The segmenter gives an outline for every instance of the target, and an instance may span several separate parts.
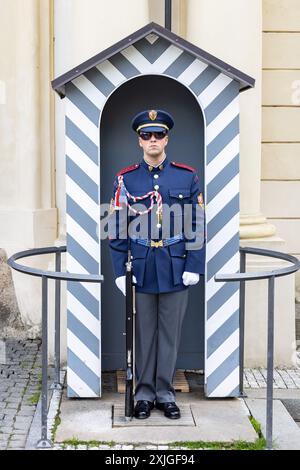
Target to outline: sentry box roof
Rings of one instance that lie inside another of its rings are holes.
[[[152,64],[165,48],[172,44],[181,49],[184,54],[182,58],[188,60],[188,56],[199,59],[203,62],[214,67],[229,77],[239,82],[241,92],[246,90],[255,86],[255,80],[251,77],[184,39],[165,28],[153,22],[147,25],[84,62],[52,81],[52,88],[59,94],[61,98],[65,98],[65,88],[66,84],[92,69],[107,59],[112,60],[114,56],[117,60],[117,55],[132,45],[143,54],[145,52],[148,59]]]

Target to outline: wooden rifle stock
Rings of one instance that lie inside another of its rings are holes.
[[[134,403],[134,399],[133,395],[134,391],[134,366],[135,368],[134,359],[134,329],[135,297],[135,288],[132,279],[132,272],[131,251],[128,249],[128,260],[126,264],[126,376],[125,399],[125,420],[131,420],[133,416]]]

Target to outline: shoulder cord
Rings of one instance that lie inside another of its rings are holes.
[[[115,209],[119,210],[123,208],[121,205],[126,204],[129,209],[136,214],[141,215],[148,213],[153,209],[154,203],[155,198],[157,205],[157,213],[158,215],[162,213],[162,197],[157,190],[151,191],[142,196],[134,196],[130,194],[125,186],[122,174],[118,178],[118,187],[115,196]],[[135,202],[145,199],[150,196],[151,202],[150,207],[143,211],[139,211],[134,208],[128,203],[128,199],[132,199],[134,203]]]

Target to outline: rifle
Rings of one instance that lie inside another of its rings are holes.
[[[133,416],[134,402],[133,394],[134,386],[134,369],[135,365],[134,360],[134,345],[135,323],[135,287],[132,280],[132,272],[131,251],[129,248],[128,253],[128,260],[126,264],[126,378],[125,401],[125,418],[127,421],[131,420]]]

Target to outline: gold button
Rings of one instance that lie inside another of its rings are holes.
[[[157,179],[159,178],[159,175],[158,174],[154,174],[154,178]]]
[[[159,185],[155,185],[154,188],[156,190],[160,189],[159,188]]]

